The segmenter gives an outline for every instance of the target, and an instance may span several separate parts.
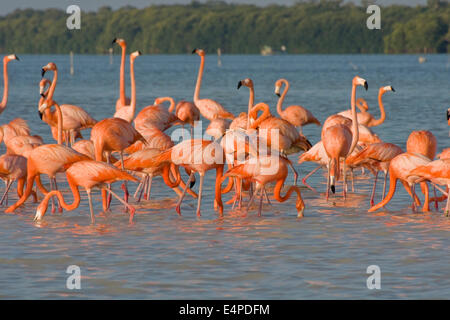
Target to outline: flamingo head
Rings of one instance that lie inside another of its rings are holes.
[[[38,207],[36,211],[35,218],[34,216],[34,221],[38,221],[42,220],[45,214],[46,210],[47,209],[42,206],[40,206],[44,203],[40,203],[42,204],[38,206]]]
[[[275,93],[279,98],[280,96],[280,91],[283,83],[286,83],[287,85],[287,80],[283,79],[280,79],[276,81],[275,86]]]
[[[368,84],[366,80],[358,76],[355,76],[353,79],[353,85],[357,86],[359,85],[364,86],[364,87],[367,91],[368,87]]]
[[[195,48],[192,52],[192,54],[196,53],[197,54],[200,56],[205,56],[205,51],[202,49]]]
[[[134,60],[135,58],[141,55],[142,55],[141,51],[136,51],[130,54],[130,59]]]
[[[240,89],[241,86],[245,86],[251,88],[253,87],[253,81],[249,78],[247,78],[238,82],[237,89]]]
[[[44,77],[46,71],[50,70],[53,71],[57,71],[57,68],[55,63],[51,62],[49,63],[43,67],[42,66],[41,76]]]
[[[116,43],[123,48],[126,47],[127,44],[125,40],[121,38],[114,38],[112,42],[112,44]]]
[[[46,88],[46,86],[51,84],[51,81],[45,78],[43,78],[40,80],[39,87],[39,92],[42,97],[45,97],[44,93]]]
[[[380,93],[384,93],[390,91],[395,92],[395,89],[391,86],[384,86],[386,87],[381,87],[380,89]]]
[[[20,61],[19,57],[17,55],[13,54],[9,55],[8,55],[4,57],[4,62],[8,63],[8,62],[12,60],[16,60]]]
[[[447,119],[449,122],[449,126],[450,124],[450,108],[448,108],[447,113]]]

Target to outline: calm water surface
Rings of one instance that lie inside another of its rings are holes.
[[[369,298],[449,298],[450,291],[449,219],[443,217],[442,210],[425,213],[412,213],[407,193],[401,187],[384,212],[367,213],[372,176],[358,176],[355,193],[350,193],[345,203],[339,195],[327,202],[322,199],[326,181],[323,173],[316,173],[309,181],[320,193],[303,188],[302,193],[306,203],[305,219],[297,220],[294,197],[284,203],[264,204],[263,217],[257,217],[255,210],[233,210],[227,205],[222,219],[212,210],[214,173],[209,173],[205,182],[205,194],[201,218],[195,216],[196,201],[188,197],[182,207],[183,216],[178,217],[174,209],[176,196],[159,178],[155,179],[151,201],[138,204],[134,225],[129,225],[127,216],[117,202],[113,202],[113,212],[107,217],[98,217],[96,225],[90,225],[87,197],[83,193],[81,206],[75,211],[46,216],[40,224],[32,222],[36,205],[30,201],[14,215],[0,214],[0,298],[50,299],[59,298],[193,299],[222,298],[254,299]],[[322,121],[328,116],[349,107],[352,76],[358,74],[369,82],[369,90],[356,93],[368,101],[371,113],[378,116],[377,95],[379,86],[392,85],[397,92],[384,94],[387,122],[373,130],[385,141],[395,143],[404,148],[409,133],[415,129],[430,129],[438,139],[438,151],[450,146],[445,111],[449,107],[450,61],[447,55],[429,55],[426,63],[419,64],[415,55],[393,56],[379,55],[225,56],[221,57],[223,66],[218,68],[216,56],[207,56],[205,72],[201,96],[216,99],[236,115],[247,108],[248,88],[235,89],[238,81],[250,76],[255,81],[256,101],[267,101],[275,113],[274,81],[284,76],[292,83],[285,105],[301,104]],[[119,57],[110,65],[108,56],[75,56],[75,76],[69,76],[69,56],[21,55],[21,62],[10,62],[10,97],[7,110],[1,115],[1,124],[20,116],[27,120],[33,132],[52,142],[49,127],[38,118],[37,108],[40,68],[52,60],[59,66],[60,74],[55,101],[80,105],[98,120],[112,116],[118,92]],[[192,99],[199,59],[191,55],[164,56],[140,56],[136,61],[136,73],[138,110],[152,103],[156,96],[171,96],[177,99]],[[66,269],[70,264],[81,267],[81,291],[66,290]],[[366,269],[370,264],[381,267],[381,290],[368,290]],[[303,130],[313,144],[320,140],[320,127],[310,126]],[[313,169],[315,164],[295,165],[301,176]],[[71,202],[71,197],[62,175],[57,178]],[[95,192],[96,212],[101,212],[100,194]],[[127,75],[127,96],[131,92]],[[296,163],[298,154],[290,157]],[[10,204],[17,199],[13,193]]]

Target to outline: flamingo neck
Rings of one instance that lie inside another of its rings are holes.
[[[130,102],[131,108],[130,121],[128,122],[132,122],[133,119],[135,114],[136,108],[136,85],[135,80],[134,63],[134,59],[130,59],[130,71],[131,91],[131,98]],[[123,92],[124,98],[125,100],[125,92]]]
[[[248,104],[247,121],[247,125],[246,129],[248,130],[250,126],[250,112],[254,105],[254,96],[255,96],[254,92],[254,88],[252,85],[249,89],[249,100]]]
[[[122,46],[121,64],[120,71],[120,87],[119,98],[122,105],[123,107],[126,103],[125,82],[125,68],[126,50],[126,46]]]
[[[2,113],[6,107],[8,99],[8,75],[7,68],[8,60],[6,59],[4,59],[3,63],[3,67],[4,85],[3,96],[2,100],[0,104],[0,113]]]
[[[158,98],[159,102],[161,103],[167,101],[171,102],[170,103],[170,105],[168,111],[171,112],[174,110],[175,106],[175,102],[173,98],[171,97],[160,97],[162,98]]]
[[[74,198],[72,204],[67,204],[64,199],[62,195],[61,191],[55,190],[48,192],[45,197],[39,206],[37,210],[41,210],[42,213],[41,218],[44,216],[47,210],[49,201],[53,196],[57,197],[61,205],[65,210],[70,211],[75,209],[79,206],[80,202],[80,196],[79,191],[77,186],[72,179],[68,176],[67,179]]]
[[[253,115],[254,114],[256,115],[251,117],[255,118],[257,114],[257,112],[262,110],[263,112],[250,127],[250,129],[255,129],[266,119],[271,116],[270,111],[268,105],[264,104],[259,104],[252,108],[251,112],[249,112]]]
[[[284,101],[286,95],[289,89],[289,82],[285,81],[287,80],[283,80],[281,81],[285,84],[285,88],[282,93],[279,99],[278,98],[277,107],[277,112],[281,117],[283,112],[282,109],[282,105]]]
[[[52,100],[55,90],[57,82],[58,76],[58,72],[56,68],[54,71],[53,79],[50,86],[47,97],[48,100]]]
[[[349,150],[348,155],[350,155],[356,146],[357,143],[359,138],[358,122],[357,118],[356,109],[356,101],[355,103],[356,97],[356,85],[354,84],[352,85],[351,102],[352,122],[352,133],[353,131],[352,138],[352,142]]]
[[[198,99],[199,101],[199,96],[202,79],[203,73],[204,68],[205,58],[204,56],[200,56],[201,60],[197,79],[196,86],[194,94],[194,101],[195,103]]]
[[[63,135],[63,130],[62,126],[63,118],[60,106],[55,102],[52,101],[55,107],[55,110],[57,118],[57,122],[58,136],[57,140],[59,145],[61,145],[63,144],[63,140],[62,133]],[[49,105],[50,106],[46,109],[50,109],[51,106]]]
[[[371,126],[377,126],[381,124],[385,121],[386,117],[386,115],[384,107],[382,100],[382,95],[383,97],[384,91],[382,90],[380,90],[378,96],[378,102],[380,110],[380,118],[373,121],[372,120]]]

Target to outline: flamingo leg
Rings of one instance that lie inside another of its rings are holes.
[[[145,189],[145,187],[148,181],[148,176],[147,174],[144,178],[143,185],[139,194],[139,197],[137,201],[140,202]]]
[[[415,189],[415,185],[414,183],[411,187],[411,192],[413,196],[413,200],[412,209],[414,213],[416,210],[415,198],[416,196]]]
[[[13,182],[12,180],[7,182],[5,180],[5,191],[1,199],[0,204],[1,205],[3,205],[3,203],[6,197],[6,206],[7,204],[7,195],[11,186]]]
[[[122,203],[128,210],[129,208],[130,215],[130,219],[129,217],[130,224],[133,220],[134,215],[135,211],[135,208],[130,205],[126,202],[110,189],[108,189],[108,192]]]
[[[136,189],[135,194],[133,196],[137,201],[137,196],[141,188],[146,180],[147,176],[145,176],[147,175],[143,176],[137,188]]]
[[[346,197],[347,187],[346,174],[346,165],[345,160],[346,160],[344,157],[343,166],[343,196],[345,201]]]
[[[124,199],[125,203],[128,203],[128,198],[129,194],[127,186],[127,181],[124,181],[122,185],[122,187],[124,190]],[[123,151],[120,151],[121,167],[124,172],[125,170],[123,156]],[[129,206],[125,206],[125,212],[127,211],[128,207]]]
[[[446,205],[445,216],[447,217],[449,216],[450,204],[450,192],[448,192],[447,201]]]
[[[233,178],[234,182],[235,196],[234,194],[233,201],[232,210],[234,210],[235,205],[238,198],[238,193],[239,193],[238,189],[237,178]]]
[[[296,186],[297,185],[298,173],[290,162],[289,161],[289,165],[292,169],[294,173],[294,184],[292,185]]]
[[[59,201],[59,199],[56,199],[56,203],[58,208],[58,212],[61,213],[63,212],[63,209]],[[54,187],[56,191],[58,190],[57,181],[56,182],[56,178],[57,177],[53,178]]]
[[[383,192],[383,197],[382,199],[386,198],[385,197],[386,189],[387,179],[387,175],[388,171],[385,171],[384,173],[384,177]]]
[[[370,206],[373,207],[374,205],[374,197],[376,188],[378,173],[380,172],[376,171],[375,175],[374,182],[371,195],[370,202]]]
[[[267,203],[271,205],[271,201],[270,201],[266,190],[264,186],[263,190],[265,197],[267,201]]]
[[[434,200],[435,204],[435,208],[438,212],[439,208],[438,202],[437,199],[436,188],[433,184],[433,190],[435,201]]]
[[[152,185],[153,174],[152,174],[150,175],[149,176],[148,182],[147,193],[147,200],[150,200],[150,196]]]
[[[204,173],[200,173],[200,181],[198,197],[197,212],[197,216],[201,216],[200,212],[201,204],[202,195],[203,187],[204,177]]]
[[[309,173],[302,179],[302,183],[311,190],[317,193],[317,191],[306,182],[307,179],[317,171],[321,168],[321,165],[320,165],[317,167]]]
[[[109,193],[108,192],[107,199],[106,210],[108,210],[110,206],[112,198],[111,194]],[[108,164],[110,164],[110,154],[108,151],[106,158]],[[108,189],[111,189],[111,184],[107,183]]]
[[[180,207],[183,200],[185,196],[187,189],[190,184],[190,183],[193,178],[194,174],[193,170],[190,174],[188,179],[185,185],[185,187],[182,194],[181,195],[178,201],[176,206],[176,210],[179,215],[181,215],[181,211]]]
[[[261,216],[262,209],[263,197],[264,192],[263,194],[263,192],[264,186],[263,186],[260,191],[260,199],[259,203],[258,216]]]
[[[94,224],[95,224],[95,218],[93,208],[92,201],[91,190],[86,189],[86,191],[88,198],[90,213],[91,219],[91,223]]]
[[[51,212],[53,215],[56,211],[55,206],[55,202],[54,197],[51,197]],[[54,179],[50,178],[50,189],[53,190],[54,190],[53,184],[53,180]]]
[[[328,171],[327,178],[327,182],[326,197],[327,202],[329,198],[330,181],[330,170],[331,160],[330,158],[327,169]]]
[[[246,209],[248,212],[251,205],[252,204],[254,199],[256,195],[258,190],[255,190],[255,191],[251,196],[249,201],[247,205],[247,209]]]
[[[354,192],[354,174],[353,169],[352,167],[350,171],[351,173],[351,178],[352,188],[352,192]]]

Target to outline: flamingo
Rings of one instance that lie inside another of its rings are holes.
[[[210,99],[200,99],[199,96],[202,79],[204,67],[205,59],[205,51],[202,49],[193,49],[192,54],[196,53],[200,56],[201,60],[198,74],[197,81],[194,94],[194,104],[199,110],[203,117],[211,121],[216,118],[221,118],[234,119],[234,115],[226,110],[222,105],[215,101]]]
[[[447,188],[447,202],[445,212],[445,216],[449,216],[450,206],[450,192],[448,191],[450,188],[450,159],[441,159],[432,161],[425,165],[420,166],[414,169],[409,173],[408,177],[418,178],[417,177],[430,181],[434,184],[445,185]]]
[[[6,206],[8,202],[8,193],[11,186],[14,181],[17,181],[17,193],[20,198],[23,193],[23,188],[26,180],[27,174],[27,160],[25,157],[18,155],[11,155],[5,154],[0,157],[0,177],[5,183],[5,191],[0,201],[1,206],[6,199]],[[35,203],[37,200],[36,193],[32,191]]]
[[[170,137],[166,134],[157,128],[150,125],[145,128],[140,130],[139,132],[144,138],[146,142],[139,140],[137,141],[129,147],[125,149],[125,152],[129,154],[133,153],[137,151],[142,150],[146,148],[153,149],[158,149],[162,151],[166,150],[174,145],[174,144]]]
[[[24,193],[17,202],[8,208],[5,212],[10,213],[23,204],[28,198],[32,192],[33,183],[36,178],[37,187],[45,194],[49,193],[41,186],[39,178],[39,174],[44,174],[49,175],[51,187],[57,189],[56,178],[56,173],[65,171],[66,168],[77,161],[89,159],[88,158],[72,149],[62,145],[62,127],[63,115],[60,107],[56,102],[52,102],[54,105],[56,110],[58,121],[58,144],[48,144],[39,146],[35,148],[29,153],[27,161],[27,185]],[[44,102],[39,108],[39,112],[43,113],[48,106]],[[54,212],[54,204],[52,201],[52,212]]]
[[[152,181],[155,176],[162,176],[166,184],[171,188],[179,195],[182,193],[177,189],[178,183],[184,188],[184,184],[178,171],[174,165],[160,164],[156,166],[153,166],[153,159],[162,153],[161,149],[147,148],[132,154],[124,160],[124,167],[128,170],[143,173],[143,178],[135,193],[135,198],[136,198],[140,188],[143,187],[139,197],[139,201],[144,190],[147,190],[145,199],[149,200],[151,191]],[[169,168],[171,168],[173,173],[176,177],[176,182],[171,182],[169,174]],[[120,162],[116,162],[115,165],[117,168],[120,164]],[[196,197],[197,195],[191,191],[190,194]],[[192,183],[190,187],[194,186]]]
[[[145,145],[147,143],[144,137],[127,121],[119,118],[108,118],[100,121],[92,128],[91,135],[91,139],[94,143],[95,155],[95,161],[102,161],[104,151],[107,155],[107,162],[110,163],[110,154],[115,151],[120,153],[120,158],[122,166],[122,170],[124,170],[123,159],[123,154],[124,150],[140,139]],[[125,192],[125,202],[127,202],[128,194],[126,180],[122,186]],[[102,196],[104,203],[104,207],[108,207],[105,205],[106,197],[106,190],[102,189]],[[109,205],[109,198],[108,203]]]
[[[371,167],[375,172],[375,177],[371,196],[370,201],[370,205],[373,206],[374,204],[374,196],[376,187],[377,179],[379,171],[384,171],[383,198],[385,197],[387,175],[390,161],[399,154],[403,153],[402,149],[394,144],[390,143],[377,143],[371,144],[367,146],[362,150],[355,155],[348,157],[346,161],[348,165],[359,166],[363,165]]]
[[[171,148],[165,151],[155,158],[152,166],[158,166],[167,163],[173,163],[182,166],[190,172],[189,177],[182,194],[179,199],[176,208],[177,213],[181,214],[180,207],[186,193],[188,187],[194,177],[195,172],[198,172],[200,176],[200,183],[198,195],[197,210],[197,216],[200,216],[201,203],[203,191],[203,185],[204,177],[207,171],[216,169],[215,194],[215,203],[217,204],[221,217],[223,214],[223,206],[221,196],[221,183],[225,158],[222,149],[218,143],[208,140],[196,139],[185,140]]]
[[[318,170],[322,167],[328,167],[329,159],[324,147],[322,141],[320,141],[314,145],[310,149],[299,156],[298,163],[300,164],[307,161],[314,162],[318,164],[318,166],[310,172],[302,179],[302,183],[307,187],[313,191],[317,191],[309,185],[306,180]]]
[[[352,82],[351,106],[352,108],[352,130],[350,130],[348,125],[344,125],[340,123],[332,124],[329,117],[324,124],[322,131],[322,139],[324,147],[329,158],[327,185],[326,199],[328,200],[329,194],[329,188],[335,194],[335,181],[339,179],[340,171],[340,159],[344,158],[343,173],[343,182],[344,186],[343,191],[344,200],[346,197],[346,173],[345,160],[352,152],[356,146],[359,136],[358,124],[355,107],[356,93],[356,87],[359,85],[363,86],[367,90],[368,86],[367,81],[355,75]]]
[[[170,101],[170,106],[168,110],[169,112],[173,112],[175,108],[175,114],[182,123],[183,129],[185,124],[189,124],[191,127],[191,137],[192,135],[192,130],[195,125],[195,121],[199,121],[200,117],[200,113],[198,109],[194,103],[188,101],[182,100],[177,103],[175,107],[175,102],[173,98],[169,97],[160,97],[155,100],[154,104],[157,105],[162,103],[166,101]]]
[[[359,123],[368,127],[372,127],[380,125],[385,121],[386,117],[385,109],[382,101],[382,97],[385,93],[390,91],[395,92],[395,89],[391,86],[385,86],[379,88],[378,98],[378,102],[380,110],[380,114],[381,114],[379,119],[375,119],[370,113],[366,112],[357,113],[357,118]],[[351,110],[345,110],[338,114],[346,117],[351,118]],[[361,105],[367,110],[368,108],[367,104],[365,100],[359,97]]]
[[[125,67],[126,51],[126,47],[127,45],[125,40],[120,38],[114,38],[112,42],[112,44],[117,43],[121,48],[121,58],[120,75],[120,79],[119,98],[116,102],[116,112],[117,112],[123,107],[129,106],[131,101],[130,98],[126,97],[125,88]]]
[[[221,138],[225,133],[230,126],[231,122],[229,119],[218,118],[211,120],[211,121],[205,131],[205,133],[211,136],[215,139],[217,140]]]
[[[184,124],[176,115],[172,113],[162,105],[154,103],[154,105],[150,105],[142,109],[138,114],[134,120],[134,124],[136,129],[141,132],[148,128],[156,128],[163,132],[172,126],[180,124]]]
[[[321,126],[320,120],[316,119],[310,111],[303,107],[298,105],[293,105],[289,106],[284,110],[282,110],[282,105],[290,86],[288,80],[284,79],[278,79],[275,84],[275,93],[279,98],[277,105],[277,111],[281,118],[289,122],[296,127],[300,127],[300,133],[302,133],[302,129],[304,125],[311,124],[316,124],[317,126]],[[280,89],[283,84],[285,85],[285,88],[280,96]]]
[[[256,189],[251,198],[248,207],[250,206],[255,194],[260,193],[260,198],[258,216],[261,216],[262,204],[263,196],[266,184],[273,182],[276,182],[274,192],[274,196],[277,201],[282,202],[287,201],[293,192],[297,193],[296,207],[298,212],[298,217],[303,217],[304,205],[299,186],[290,186],[285,196],[281,196],[281,191],[288,174],[288,166],[290,161],[284,157],[276,155],[268,155],[261,157],[246,160],[243,164],[240,164],[230,169],[224,174],[224,178],[231,177],[242,179],[249,179],[256,182]]]
[[[51,85],[51,81],[46,78],[42,78],[39,84],[41,97],[39,101],[38,106],[42,105],[46,99],[49,92],[49,86],[47,89],[47,86]],[[58,131],[57,126],[50,126],[52,135],[55,141],[57,141],[58,137]],[[74,140],[79,139],[83,139],[80,129],[76,129],[74,135]],[[63,131],[62,139],[63,143],[66,143],[66,146],[69,142],[69,138],[68,135],[66,131]],[[39,115],[41,116],[40,112]]]
[[[0,103],[0,115],[6,109],[8,98],[8,90],[9,86],[7,66],[10,61],[15,60],[20,61],[20,59],[15,54],[11,54],[11,55],[4,56],[3,61],[3,78],[4,84],[3,97],[1,102]]]
[[[392,198],[395,192],[397,180],[400,180],[404,187],[412,198],[413,200],[413,209],[415,209],[415,204],[420,205],[420,202],[412,188],[415,183],[420,181],[418,177],[411,177],[410,174],[414,169],[420,166],[428,164],[431,160],[422,154],[407,152],[397,156],[390,161],[389,168],[390,183],[388,192],[385,198],[381,202],[370,208],[368,212],[373,212],[385,206]],[[424,211],[428,211],[428,185],[424,182],[420,182],[426,196],[423,208]]]
[[[5,143],[15,136],[29,136],[30,134],[30,129],[27,124],[26,120],[20,118],[16,118],[9,122],[9,123],[1,125],[0,128],[0,143],[5,140]]]
[[[130,69],[131,91],[131,100],[129,105],[122,106],[115,112],[114,117],[123,119],[130,123],[133,121],[136,109],[136,86],[135,81],[134,62],[136,58],[141,55],[141,51],[134,51],[130,56]],[[121,102],[120,98],[117,102]],[[116,106],[117,108],[117,103]]]
[[[69,139],[71,146],[74,142],[75,136],[75,131],[93,127],[98,122],[93,118],[84,110],[80,107],[74,105],[64,104],[60,106],[63,117],[63,122],[62,124],[63,130],[68,132]],[[52,62],[50,62],[42,68],[42,77],[44,76],[46,71],[50,70],[54,73],[52,82],[48,94],[44,103],[46,107],[43,107],[44,113],[40,113],[42,120],[49,124],[51,126],[57,126],[58,118],[57,112],[50,109],[53,105],[53,97],[57,82],[58,76],[58,70],[56,64]]]
[[[61,192],[57,190],[53,190],[47,194],[37,208],[34,220],[37,221],[42,220],[47,210],[49,200],[56,195],[63,208],[69,211],[76,209],[80,203],[80,196],[78,188],[80,186],[84,188],[88,196],[91,219],[91,223],[95,223],[95,219],[92,202],[91,192],[93,188],[98,188],[103,191],[107,191],[115,197],[129,209],[130,213],[129,222],[132,223],[135,209],[124,201],[107,186],[114,182],[123,180],[137,182],[137,179],[125,172],[118,169],[111,165],[105,163],[92,160],[84,160],[72,164],[66,171],[66,177],[74,199],[72,204],[67,204]]]
[[[5,142],[7,149],[7,154],[14,155],[20,155],[28,159],[29,154],[34,148],[43,144],[43,139],[39,136],[32,136],[24,135],[26,136],[19,135],[21,136],[16,136],[11,138]]]

